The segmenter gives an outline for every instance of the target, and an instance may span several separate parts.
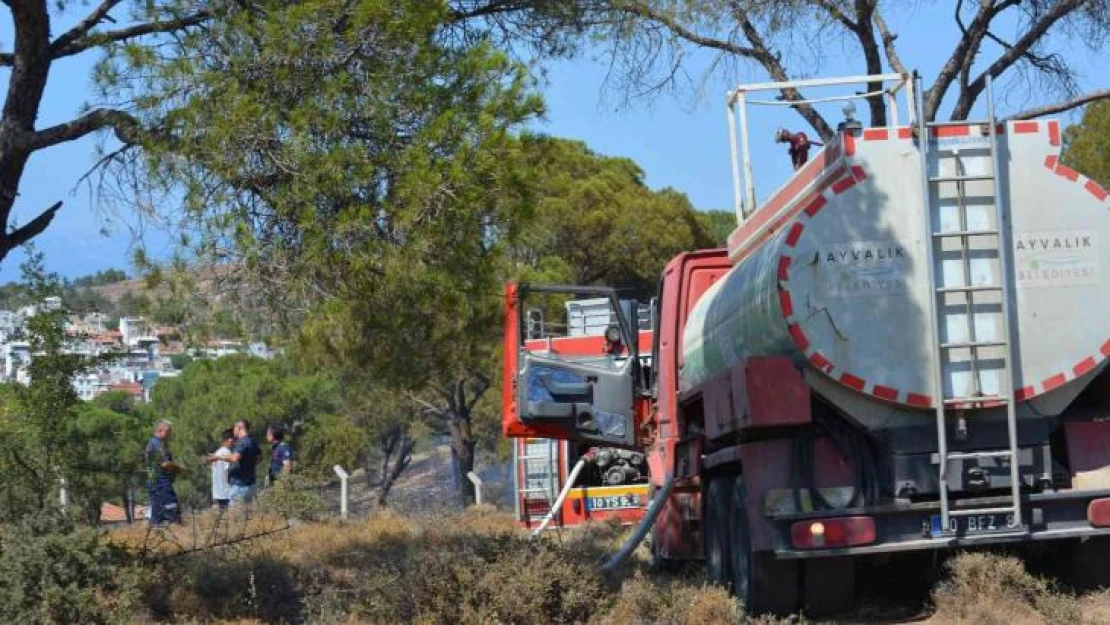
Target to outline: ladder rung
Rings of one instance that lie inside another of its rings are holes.
[[[949,511],[949,516],[972,516],[984,514],[1013,513],[1015,512],[1015,507],[998,507],[996,508],[962,509],[953,509]]]
[[[522,493],[539,492],[546,493],[550,493],[550,490],[546,488],[525,488],[518,491]]]
[[[1001,291],[1002,287],[999,285],[977,285],[973,286],[962,286],[942,287],[937,289],[937,293],[975,292],[986,291]]]
[[[938,238],[947,237],[980,236],[995,236],[999,234],[997,230],[967,230],[963,231],[952,231],[934,232],[933,236]]]
[[[1011,451],[1007,450],[999,451],[973,452],[954,452],[947,455],[947,460],[987,459],[985,458],[1001,458],[1012,457]]]
[[[967,342],[945,343],[940,345],[941,349],[976,348],[1006,346],[1006,341],[981,341],[979,342]]]
[[[945,399],[943,403],[946,405],[954,405],[970,403],[985,403],[1008,404],[1008,398],[991,396],[991,397],[980,396],[978,397],[963,397],[949,398]]]
[[[948,182],[963,182],[980,181],[993,180],[994,176],[990,174],[985,175],[976,175],[948,176],[930,177],[929,181],[933,183]]]
[[[519,461],[540,460],[550,460],[554,459],[550,456],[540,455],[524,455],[516,457]]]

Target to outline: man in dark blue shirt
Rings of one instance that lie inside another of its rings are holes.
[[[252,502],[255,492],[256,474],[256,466],[261,450],[250,436],[250,424],[245,418],[236,422],[233,429],[236,439],[229,456],[224,459],[232,463],[228,472],[231,505],[235,506]]]
[[[267,442],[272,445],[270,465],[268,476],[270,485],[274,484],[280,476],[288,473],[292,466],[292,454],[290,445],[284,441],[284,432],[283,428],[277,425],[270,425],[267,430]]]
[[[148,492],[151,507],[150,522],[152,526],[164,526],[170,523],[180,523],[180,514],[177,497],[173,487],[173,480],[182,467],[174,462],[169,446],[171,434],[171,425],[169,421],[161,420],[155,425],[154,433],[144,451],[144,463],[146,467]]]

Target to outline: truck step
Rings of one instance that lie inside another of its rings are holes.
[[[997,285],[976,285],[974,286],[963,286],[941,287],[936,290],[940,293],[978,292],[983,291],[1001,291],[1001,286]]]
[[[980,459],[993,458],[1012,458],[1013,454],[1010,450],[1001,450],[999,451],[971,452],[955,452],[947,454],[946,459],[951,460]]]
[[[966,175],[930,177],[928,181],[932,183],[955,182],[962,182],[983,181],[994,180],[994,174],[986,174],[984,175]]]
[[[954,231],[946,231],[934,232],[932,236],[939,238],[951,237],[978,236],[996,236],[999,234],[997,230],[958,230]]]
[[[940,344],[941,349],[977,348],[990,347],[998,347],[1008,344],[1004,341],[977,341],[975,342],[962,342],[944,343]]]
[[[971,516],[991,514],[1000,514],[1004,513],[1015,514],[1015,507],[996,507],[994,508],[981,508],[959,509],[951,509],[948,513],[949,517],[956,516]]]
[[[1010,403],[1007,397],[995,396],[978,396],[974,397],[957,397],[944,399],[944,405],[976,404],[987,403],[993,403],[1003,405]]]

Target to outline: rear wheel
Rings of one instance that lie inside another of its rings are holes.
[[[744,604],[747,611],[753,615],[768,612],[783,615],[793,614],[798,608],[798,571],[797,562],[792,560],[776,560],[772,552],[754,552],[752,546],[752,539],[746,505],[746,490],[742,476],[735,476],[731,485],[730,544],[731,548],[730,559],[733,592]]]
[[[729,479],[725,477],[716,477],[710,479],[703,498],[703,539],[706,573],[709,582],[718,585],[727,585],[731,581],[729,557],[728,514],[730,510],[730,486]]]

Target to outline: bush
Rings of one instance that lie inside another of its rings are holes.
[[[327,511],[327,505],[319,493],[319,487],[308,480],[304,476],[296,474],[289,474],[278,480],[274,486],[263,490],[258,497],[258,506],[261,511],[278,515],[286,519],[310,520],[317,519]]]
[[[1015,623],[1083,623],[1082,607],[1076,598],[1060,591],[1049,581],[1029,574],[1019,558],[982,553],[966,553],[950,559],[946,565],[950,578],[938,586],[933,595],[938,617],[954,621],[1004,625]]]
[[[18,523],[5,527],[0,540],[0,622],[57,622],[104,623],[128,620],[141,594],[138,569],[128,564],[120,551],[101,543],[96,529],[78,526],[59,512],[46,512],[26,517]]]

